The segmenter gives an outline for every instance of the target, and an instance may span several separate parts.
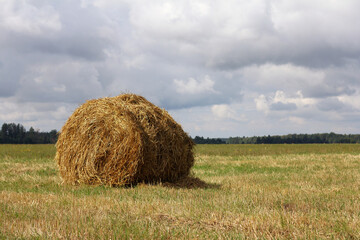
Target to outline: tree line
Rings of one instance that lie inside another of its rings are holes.
[[[193,138],[194,143],[199,144],[322,144],[345,143],[360,143],[360,134],[337,134],[333,132],[329,133],[303,134],[295,134],[267,136],[239,137],[231,137],[226,139],[222,138],[206,138],[198,136]]]
[[[226,142],[230,144],[309,144],[316,143],[321,144],[344,143],[360,143],[360,134],[337,134],[332,132],[330,133],[303,134],[292,134],[277,136],[279,135],[272,136],[268,135],[268,136],[241,137],[230,137]]]
[[[196,137],[191,140],[193,140],[195,144],[226,144],[226,141],[223,140],[219,138],[206,138],[198,136],[196,136]]]
[[[221,138],[206,138],[199,136],[191,139],[197,144],[307,144],[316,143],[320,144],[343,143],[360,143],[360,134],[337,134],[332,132],[330,133],[304,134],[295,134],[267,136],[239,137],[231,137],[227,139]],[[48,132],[41,132],[32,127],[27,131],[23,125],[12,123],[4,123],[0,130],[0,144],[53,144],[57,142],[58,133],[55,129]]]
[[[57,130],[52,130],[49,132],[41,132],[38,130],[36,130],[32,127],[27,131],[24,126],[20,124],[10,123],[4,123],[1,128],[0,133],[0,143],[3,144],[52,144],[56,143],[58,135]]]

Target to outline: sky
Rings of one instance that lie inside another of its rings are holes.
[[[293,133],[360,133],[360,4],[358,0],[339,1],[335,0],[186,0],[171,1],[157,0],[84,0],[80,1],[66,0],[0,0],[0,124],[13,122],[22,124],[28,129],[32,126],[40,131],[59,130],[74,110],[89,99],[114,96],[129,92],[141,95],[160,107],[165,108],[190,136],[219,137],[278,135]]]

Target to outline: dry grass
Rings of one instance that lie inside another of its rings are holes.
[[[21,159],[8,157],[0,159],[0,238],[77,239],[235,239],[243,238],[288,239],[298,238],[303,239],[360,239],[360,155],[351,153],[339,153],[337,154],[288,154],[253,156],[253,155],[210,156],[206,154],[197,154],[192,178],[188,178],[174,184],[165,183],[155,185],[141,184],[131,188],[113,188],[101,186],[76,186],[62,185],[52,158],[26,162]]]
[[[136,184],[140,182],[151,182],[168,181],[173,182],[188,175],[194,163],[194,159],[192,151],[193,143],[189,136],[185,133],[179,124],[175,122],[165,110],[159,108],[140,96],[132,94],[125,94],[115,97],[92,100],[88,101],[75,110],[63,127],[56,145],[57,151],[55,158],[59,166],[60,173],[65,183],[76,184],[80,183],[93,184],[101,184],[113,186]]]

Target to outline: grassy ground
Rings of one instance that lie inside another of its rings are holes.
[[[53,158],[55,150],[53,145],[0,145],[0,239],[5,238],[46,239],[44,238],[69,239],[213,239],[272,238],[280,239],[305,238],[360,239],[360,145],[201,145],[196,147],[196,163],[193,170],[194,177],[201,179],[177,184],[141,185],[131,188],[112,188],[100,186],[70,186],[62,185]]]

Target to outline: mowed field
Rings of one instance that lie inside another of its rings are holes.
[[[252,239],[257,238],[272,239],[291,239],[295,238],[308,239],[360,239],[360,145],[198,145],[195,150],[196,160],[192,177],[176,184],[165,183],[154,185],[141,184],[132,187],[114,188],[103,186],[71,186],[62,184],[54,161],[55,147],[51,145],[0,145],[0,239],[177,239]]]

